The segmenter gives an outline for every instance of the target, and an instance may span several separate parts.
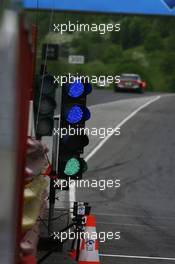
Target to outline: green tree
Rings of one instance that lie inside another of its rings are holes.
[[[171,52],[175,51],[175,32],[172,32],[168,38],[167,39],[166,47],[168,51],[173,51]]]
[[[134,17],[130,22],[130,30],[129,28],[130,34],[129,32],[130,36],[129,35],[130,39],[130,45],[134,47],[135,46],[140,45],[142,42],[144,37],[142,27],[143,29],[143,26],[142,19],[141,19],[138,17]]]
[[[160,64],[161,68],[166,75],[169,75],[173,73],[174,71],[175,73],[175,52],[169,52],[165,53],[162,59],[161,66]]]
[[[166,85],[165,90],[168,92],[175,92],[175,70],[171,75],[165,76],[166,81]]]
[[[124,20],[123,18],[121,32],[120,37],[121,35],[121,44],[123,49],[126,49],[130,47],[131,46],[130,39],[130,19],[126,18]]]
[[[144,49],[148,52],[153,52],[157,50],[161,50],[163,47],[163,43],[162,39],[159,34],[155,32],[152,32],[148,35],[147,35],[144,41]]]
[[[102,61],[106,63],[110,63],[113,62],[115,63],[118,59],[122,57],[122,49],[120,45],[116,45],[112,44],[110,45],[107,46],[107,47],[104,51],[102,55]]]

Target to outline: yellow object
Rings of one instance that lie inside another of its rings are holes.
[[[24,191],[24,206],[22,224],[22,228],[24,232],[30,230],[36,223],[38,216],[39,218],[41,208],[44,201],[43,200],[43,194],[48,184],[48,181],[42,176],[37,176],[39,177],[35,177],[35,178],[32,182],[27,185]]]

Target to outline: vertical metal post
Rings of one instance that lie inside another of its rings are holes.
[[[17,247],[16,252],[20,255],[20,243],[23,238],[22,226],[22,222],[24,202],[24,197],[25,177],[24,179],[26,162],[27,140],[28,127],[29,115],[29,104],[30,92],[32,85],[33,78],[32,73],[32,52],[31,45],[29,41],[29,32],[25,24],[25,17],[20,17],[19,31],[20,35],[19,48],[19,56],[18,60],[19,62],[17,80],[18,78],[17,84],[16,105],[17,103],[16,112],[18,113],[17,126],[17,135],[18,137],[16,141],[17,145],[17,161],[16,176],[17,174],[16,185],[15,205],[17,212],[17,224],[16,222],[17,237],[16,241]]]
[[[80,249],[81,240],[79,236],[80,236],[81,233],[82,232],[78,230],[77,234],[78,233],[77,245],[76,254],[76,261],[79,261]]]
[[[17,82],[18,56],[17,58],[18,50],[19,37],[18,22],[18,18],[16,13],[8,10],[4,14],[2,21],[2,25],[0,28],[0,88],[1,92],[0,101],[0,166],[1,170],[0,177],[0,263],[12,264],[16,263],[16,239],[18,230],[17,229],[17,213],[18,202],[16,190],[16,178],[17,159],[18,153],[16,144],[18,137],[17,131],[18,127],[18,116],[19,110],[18,106],[19,102],[19,98],[17,94]]]
[[[55,205],[55,199],[56,191],[54,185],[55,185],[54,180],[55,179],[51,178],[50,183],[49,204],[49,210],[48,227],[48,231],[49,237],[53,232],[53,227],[54,229],[53,222],[54,213]],[[58,153],[58,147],[59,137],[58,133],[54,133],[53,136],[52,156],[52,174],[53,176],[57,175]],[[54,127],[56,131],[59,129],[59,118],[60,117],[56,116],[54,118]]]

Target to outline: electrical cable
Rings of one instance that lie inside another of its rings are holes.
[[[55,246],[50,250],[41,258],[37,261],[38,264],[43,262],[45,260],[57,249],[58,246],[59,245]],[[69,229],[75,225],[74,223],[72,224],[71,224],[67,227],[61,230],[60,232],[63,232]],[[64,242],[64,243],[68,240],[70,239],[68,237]]]

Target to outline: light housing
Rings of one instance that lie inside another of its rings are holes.
[[[92,90],[92,86],[85,81],[84,82],[79,77],[72,82],[64,84],[62,88],[61,114],[60,117],[60,131],[65,131],[59,137],[59,146],[58,169],[58,178],[61,179],[67,180],[70,178],[77,180],[81,179],[83,172],[87,170],[87,165],[81,156],[83,153],[84,149],[89,143],[89,139],[85,132],[85,122],[91,117],[90,112],[86,105],[87,94],[89,94]]]

